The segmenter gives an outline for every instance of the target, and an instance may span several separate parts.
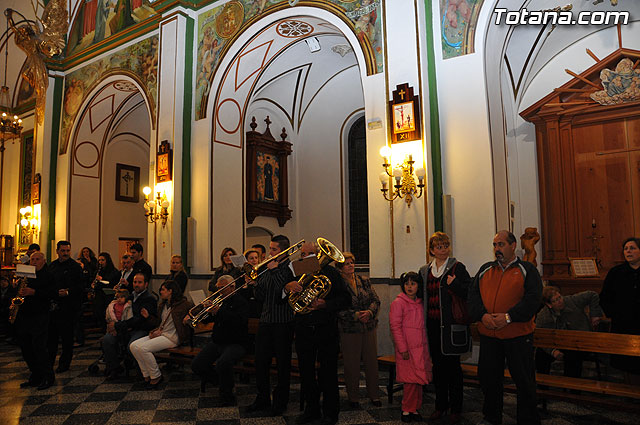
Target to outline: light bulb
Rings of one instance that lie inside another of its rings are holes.
[[[143,189],[143,194],[148,197],[151,192],[151,188],[149,186],[145,186]]]
[[[389,158],[391,157],[392,151],[390,147],[386,145],[380,149],[380,154],[385,160],[385,162],[388,162]]]
[[[424,168],[420,167],[418,168],[416,168],[415,171],[416,176],[420,179],[422,179],[426,176],[426,172]]]
[[[170,206],[170,202],[169,201],[165,199],[166,200],[162,201],[161,207],[166,209]]]
[[[395,168],[393,171],[393,175],[396,180],[400,179],[402,176],[402,170],[399,168]]]
[[[381,172],[379,176],[380,182],[384,185],[386,185],[388,182],[389,175],[385,172]]]
[[[27,219],[25,218],[21,219],[21,223],[20,221],[22,227],[27,227],[29,223]]]

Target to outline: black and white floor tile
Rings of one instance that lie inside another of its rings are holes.
[[[265,425],[278,424],[294,424],[299,411],[299,381],[293,381],[290,406],[283,416],[271,417],[246,412],[246,408],[254,399],[254,382],[240,383],[235,387],[239,406],[222,407],[218,399],[218,391],[213,386],[201,395],[199,378],[191,373],[188,367],[164,370],[165,381],[157,390],[149,391],[137,377],[123,377],[115,381],[106,381],[103,376],[93,376],[87,369],[101,354],[98,336],[87,338],[86,346],[76,350],[71,369],[56,376],[56,384],[47,390],[20,389],[19,384],[28,378],[28,372],[17,347],[0,341],[0,424],[34,424],[41,425],[74,424],[84,425],[115,424]],[[544,425],[565,425],[640,424],[640,414],[556,401],[550,401],[546,412],[541,413]],[[386,372],[380,372],[383,407],[374,407],[367,400],[364,392],[360,409],[349,408],[344,388],[340,390],[342,403],[339,424],[367,425],[386,424],[399,424],[401,392],[397,393],[392,405],[387,404],[383,385],[386,380]],[[465,404],[462,424],[476,424],[481,421],[481,392],[476,388],[465,387]],[[504,424],[515,424],[515,395],[506,394]],[[432,387],[425,391],[422,415],[427,418],[433,408]],[[448,417],[444,418],[434,424],[449,424]]]

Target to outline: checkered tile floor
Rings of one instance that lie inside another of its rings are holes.
[[[88,338],[86,346],[76,350],[70,371],[57,375],[55,385],[47,390],[20,389],[18,384],[28,378],[28,372],[17,347],[0,342],[0,424],[34,424],[43,425],[66,424],[198,424],[230,425],[294,424],[298,413],[299,383],[294,380],[289,408],[283,417],[264,417],[246,412],[246,407],[254,400],[254,382],[237,384],[238,407],[221,407],[216,387],[208,388],[205,394],[200,394],[198,377],[193,375],[187,367],[163,371],[166,380],[157,391],[146,390],[143,382],[133,376],[110,382],[103,377],[90,374],[86,369],[101,353],[97,337]],[[544,425],[586,424],[640,424],[640,416],[622,412],[612,412],[601,409],[554,401],[549,403],[548,412],[542,414]],[[401,393],[396,393],[393,405],[388,405],[381,386],[383,406],[378,408],[369,404],[363,391],[362,409],[353,409],[348,406],[345,391],[341,387],[341,401],[340,424],[399,424]],[[462,424],[477,424],[481,419],[481,395],[478,389],[465,387],[465,404]],[[515,424],[515,396],[505,395],[505,424]],[[423,416],[428,416],[433,408],[433,393],[429,388],[424,394]],[[387,374],[381,371],[381,384],[385,383]],[[436,423],[448,424],[448,417]]]

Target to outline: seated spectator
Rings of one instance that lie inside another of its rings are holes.
[[[231,256],[237,255],[236,251],[233,248],[227,247],[222,250],[222,252],[220,256],[221,264],[218,268],[214,269],[214,274],[208,285],[209,292],[214,292],[216,289],[216,284],[219,278],[223,275],[230,275],[235,279],[239,277],[242,273],[240,269],[234,266],[231,260]]]
[[[262,304],[255,298],[254,288],[257,282],[258,281],[252,280],[246,273],[244,277],[245,287],[238,292],[245,297],[249,304],[249,317],[254,318],[259,318],[261,314]],[[248,263],[253,267],[257,266],[260,262],[260,250],[253,248],[245,250],[244,255]]]
[[[92,307],[94,316],[99,326],[104,329],[106,322],[104,321],[106,308],[108,301],[111,297],[104,292],[105,288],[111,289],[119,282],[120,274],[114,265],[109,253],[105,252],[101,252],[98,257],[98,270],[90,288],[93,293],[93,303]]]
[[[4,335],[9,336],[13,338],[12,326],[9,322],[10,307],[13,298],[17,296],[17,288],[11,284],[8,278],[3,275],[0,279],[0,331]]]
[[[136,360],[144,378],[148,382],[150,387],[156,387],[162,382],[163,378],[153,353],[162,350],[175,347],[188,341],[190,334],[190,328],[183,323],[183,319],[193,305],[184,296],[177,282],[173,281],[165,281],[160,288],[160,303],[157,308],[160,321],[160,325],[149,332],[149,334],[132,342],[129,347],[132,354]],[[151,314],[143,307],[140,314],[147,319]]]
[[[537,316],[535,325],[540,328],[590,331],[598,325],[602,317],[603,313],[599,304],[600,300],[598,294],[592,291],[587,291],[567,296],[562,296],[559,289],[554,286],[547,286],[543,289],[542,298],[544,306]],[[571,377],[581,377],[582,363],[588,353],[570,350],[548,349],[542,349],[538,348],[536,352],[536,372],[549,374],[551,363],[555,360],[564,360],[564,375]],[[585,307],[589,307],[589,317],[585,312]]]
[[[110,379],[116,378],[123,370],[120,364],[119,349],[121,340],[127,341],[127,347],[132,342],[143,337],[156,327],[158,322],[157,315],[157,303],[156,299],[148,290],[148,281],[143,273],[139,273],[134,276],[133,285],[134,291],[129,299],[132,301],[132,317],[126,320],[107,324],[107,332],[102,341],[102,345],[106,367],[106,373]]]
[[[182,257],[179,255],[173,255],[171,258],[170,273],[166,280],[173,280],[179,285],[184,295],[186,288],[188,281],[188,276],[186,273],[183,263]]]
[[[24,255],[21,256],[19,261],[23,264],[29,264],[30,262],[30,256],[33,252],[40,251],[40,247],[37,243],[34,243],[30,244],[27,250]]]
[[[108,306],[106,310],[106,323],[112,323],[129,320],[132,316],[132,303],[130,299],[128,289],[117,290],[115,298]]]
[[[210,311],[210,315],[202,323],[215,321],[210,340],[192,362],[191,366],[194,373],[200,376],[202,381],[201,386],[203,393],[207,382],[219,383],[219,390],[222,406],[231,406],[237,404],[233,391],[234,386],[233,367],[245,354],[248,341],[248,319],[249,307],[245,298],[240,294],[236,293],[228,298],[220,305],[213,307]],[[226,296],[235,290],[235,284],[228,285],[234,279],[228,275],[222,275],[216,284],[217,289],[224,288],[221,295]],[[184,321],[188,320],[190,316],[185,316]]]

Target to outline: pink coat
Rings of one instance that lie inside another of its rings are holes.
[[[426,332],[422,298],[417,298],[413,300],[401,292],[391,304],[390,313],[390,327],[395,346],[396,372],[396,381],[404,383],[427,384],[432,381],[432,362],[430,357]],[[406,360],[402,358],[402,353],[408,351],[410,359]]]

